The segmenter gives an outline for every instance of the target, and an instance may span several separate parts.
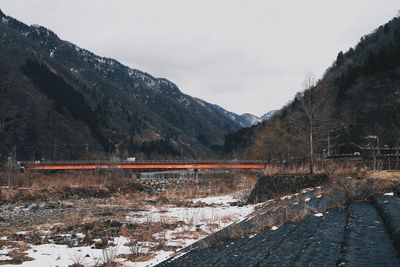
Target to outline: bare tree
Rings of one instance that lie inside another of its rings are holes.
[[[296,115],[292,119],[295,127],[302,135],[307,136],[309,163],[309,170],[312,175],[314,171],[314,160],[315,140],[317,135],[321,130],[322,126],[327,123],[328,114],[327,109],[327,104],[324,100],[322,88],[318,87],[314,75],[311,73],[306,73],[303,85],[303,91],[296,95],[295,102],[297,109]]]
[[[395,145],[395,150],[396,164],[395,169],[399,169],[400,157],[400,118],[397,114],[397,116],[392,116],[392,125],[393,129],[392,132]]]

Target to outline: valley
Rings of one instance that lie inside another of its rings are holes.
[[[78,16],[82,8],[71,2],[63,8],[73,8],[83,34],[92,36],[96,49],[109,45],[121,61],[100,55],[61,38],[49,28],[35,24],[30,25],[0,11],[0,266],[105,267],[136,266],[400,266],[400,14],[360,38],[357,44],[338,53],[320,78],[309,71],[305,72],[301,86],[292,88],[300,70],[323,63],[314,59],[331,53],[331,47],[350,43],[348,39],[365,18],[358,7],[351,15],[354,28],[341,25],[341,19],[316,19],[320,13],[330,17],[335,12],[314,5],[310,10],[326,10],[309,14],[312,24],[303,15],[296,19],[287,15],[287,8],[279,9],[279,20],[273,16],[273,3],[240,4],[235,12],[226,7],[236,7],[238,3],[217,4],[191,3],[181,12],[171,1],[165,9],[146,2],[146,8],[139,2],[108,4],[106,15],[102,1],[93,2],[84,18]],[[63,37],[74,24],[75,20],[61,21],[41,3],[35,11],[62,29]],[[185,93],[196,92],[207,99],[219,99],[235,111]],[[301,42],[311,33],[313,52]],[[146,72],[146,68],[176,79],[162,78]],[[295,93],[283,104],[282,97],[295,89]],[[76,40],[85,40],[75,28]],[[52,2],[51,7],[60,7],[61,3]],[[348,12],[341,7],[336,15]],[[257,116],[249,112],[263,109]],[[335,37],[324,35],[329,29]],[[151,7],[145,14],[139,10]]]

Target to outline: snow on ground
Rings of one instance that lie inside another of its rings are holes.
[[[254,210],[254,205],[248,205],[240,207],[238,206],[231,206],[227,204],[220,204],[217,206],[208,206],[191,208],[187,207],[161,207],[163,208],[152,207],[150,210],[132,213],[126,216],[126,220],[129,222],[140,223],[166,221],[182,221],[190,225],[196,225],[213,224],[218,223],[220,227],[224,227],[232,223],[243,219]],[[209,199],[207,203],[212,203]]]
[[[85,247],[76,247],[70,248],[65,245],[60,245],[48,244],[33,246],[28,252],[28,256],[32,257],[35,260],[24,262],[21,266],[33,267],[52,266],[68,266],[76,263],[80,263],[86,266],[91,266],[104,263],[108,257],[113,257],[114,254],[128,253],[128,248],[122,245],[125,241],[124,238],[117,238],[116,241],[118,245],[115,247],[110,247],[106,249],[93,249],[89,246]]]
[[[162,209],[153,208],[147,211],[137,212],[126,217],[127,221],[132,220],[136,222],[145,222],[150,219],[154,221],[184,221],[187,225],[179,227],[173,230],[168,230],[163,233],[167,245],[172,246],[181,246],[186,247],[205,237],[206,235],[199,238],[190,238],[190,235],[180,239],[173,239],[174,235],[182,233],[183,234],[200,229],[209,234],[219,230],[235,222],[241,221],[254,211],[256,205],[232,206],[230,204],[239,201],[232,195],[218,196],[194,199],[190,200],[194,203],[200,202],[210,206],[192,208],[182,207],[169,207]],[[158,251],[153,259],[145,262],[135,263],[124,263],[125,266],[139,267],[144,266],[153,266],[161,262],[170,257],[174,253],[166,251]]]
[[[229,205],[230,203],[234,203],[238,201],[235,195],[225,195],[221,196],[215,196],[200,198],[192,199],[191,201],[194,203],[201,202],[210,205],[214,204]]]
[[[173,230],[164,230],[154,235],[154,237],[165,240],[165,246],[174,246],[182,248],[190,245],[212,233],[221,229],[235,222],[245,219],[249,214],[253,212],[256,205],[246,205],[242,206],[232,205],[230,203],[239,201],[233,196],[223,196],[199,198],[190,200],[194,203],[199,203],[198,207],[178,207],[170,205],[154,206],[145,211],[133,212],[126,215],[126,221],[134,223],[148,223],[165,222],[172,223],[181,221],[185,223],[180,224]],[[64,245],[47,244],[41,245],[31,245],[31,247],[27,252],[28,256],[34,258],[34,260],[25,262],[20,266],[68,266],[74,263],[80,263],[86,266],[92,266],[104,262],[109,258],[121,254],[131,254],[128,245],[129,241],[123,237],[119,237],[114,240],[116,246],[105,249],[96,249],[89,247],[75,247],[71,248]],[[175,252],[160,250],[154,253],[155,256],[150,260],[143,262],[129,262],[122,259],[117,259],[125,266],[134,267],[149,266],[153,266],[163,261],[171,256]],[[141,249],[149,249],[151,244],[146,245],[142,245]],[[6,251],[1,251],[4,257]]]
[[[0,261],[3,261],[13,259],[10,257],[6,255],[12,250],[8,248],[2,248],[4,249],[0,249]]]

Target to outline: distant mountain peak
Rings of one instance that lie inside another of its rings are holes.
[[[279,112],[279,110],[274,110],[270,111],[261,116],[260,119],[261,122],[266,121],[267,121],[273,116]]]
[[[261,119],[257,116],[249,113],[245,113],[239,116],[243,119],[242,120],[248,121],[246,122],[248,123],[250,127],[251,126],[258,123],[260,120]]]
[[[0,8],[0,17],[5,17],[5,15]]]

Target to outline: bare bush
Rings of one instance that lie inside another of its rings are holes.
[[[102,258],[99,259],[99,263],[98,261],[95,265],[97,267],[115,267],[120,266],[122,265],[116,262],[116,257],[118,253],[119,247],[120,246],[111,246],[102,250]]]

